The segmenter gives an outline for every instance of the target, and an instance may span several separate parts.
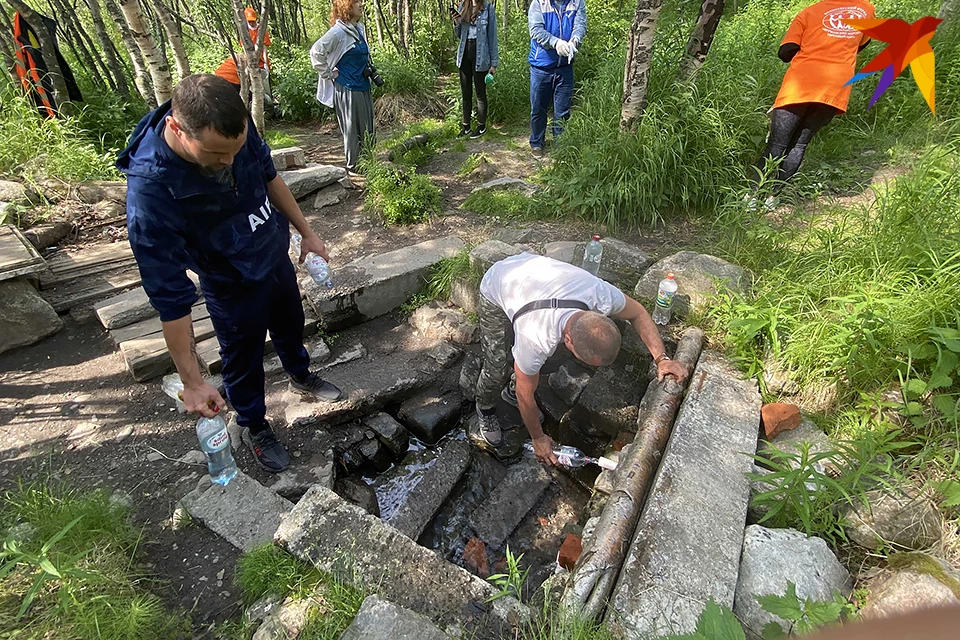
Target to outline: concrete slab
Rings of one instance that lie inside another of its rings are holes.
[[[399,420],[404,423],[411,433],[425,443],[432,445],[438,442],[458,424],[462,413],[463,402],[459,392],[455,391],[442,394],[435,390],[429,390],[406,399],[396,414]]]
[[[716,352],[704,351],[689,383],[688,394],[679,411],[676,422],[607,611],[606,624],[618,636],[632,640],[693,632],[702,610],[709,599],[732,609],[737,581],[750,487],[744,474],[752,470],[753,460],[747,455],[756,451],[762,401],[755,383],[744,379]]]
[[[307,299],[329,330],[334,330],[360,323],[387,313],[397,308],[423,287],[424,279],[429,268],[445,258],[453,257],[465,246],[463,241],[453,235],[431,240],[379,255],[362,257],[335,271],[332,276],[335,287],[331,288],[321,287],[308,277],[300,281]]]
[[[464,441],[451,440],[445,445],[436,463],[424,475],[422,480],[407,496],[405,501],[393,515],[388,523],[416,542],[447,499],[470,464],[470,446]]]
[[[214,484],[207,477],[203,477],[196,488],[181,499],[180,503],[194,519],[199,520],[210,529],[244,552],[271,541],[280,523],[281,517],[293,508],[293,504],[238,470],[235,477],[225,486]]]
[[[378,596],[369,596],[364,601],[354,620],[340,636],[340,640],[453,640],[450,636],[436,628],[430,620],[405,608],[396,605]]]
[[[501,547],[530,510],[538,501],[551,482],[551,478],[545,467],[534,459],[524,458],[510,469],[505,478],[493,491],[488,498],[470,517],[470,525],[480,539],[490,547]]]
[[[476,632],[481,637],[509,637],[513,628],[530,619],[529,611],[513,598],[507,597],[485,602],[497,592],[492,585],[444,559],[435,552],[417,544],[391,526],[347,503],[334,493],[322,487],[313,487],[284,519],[274,540],[300,559],[347,582],[369,589],[397,604],[425,616],[444,629],[456,624],[464,626],[464,637]]]
[[[328,185],[335,183],[347,176],[345,168],[329,165],[322,165],[308,162],[307,167],[284,171],[279,171],[278,175],[284,180],[296,199],[301,199]]]

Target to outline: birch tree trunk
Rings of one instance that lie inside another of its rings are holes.
[[[637,124],[642,115],[646,105],[646,93],[648,88],[656,24],[662,5],[662,0],[638,0],[629,36],[625,66],[620,125],[622,130],[630,130]]]
[[[151,79],[155,98],[158,104],[165,102],[169,99],[172,93],[172,79],[168,63],[158,47],[152,33],[144,22],[142,9],[138,0],[118,0],[123,17],[138,48]]]
[[[383,29],[383,18],[380,3],[378,2],[374,2],[374,7],[375,23],[378,43],[381,48],[384,44]]]
[[[403,38],[404,48],[409,51],[413,46],[414,28],[414,4],[415,0],[403,0],[402,6],[403,8]]]
[[[86,66],[91,80],[98,88],[105,89],[108,84],[101,72],[102,60],[95,59],[91,52],[93,44],[84,38],[86,34],[82,34],[76,23],[78,17],[76,12],[71,11],[59,0],[48,0],[48,5],[53,15],[59,17],[57,24],[61,37],[61,42],[65,42],[73,54],[76,60]]]
[[[683,59],[681,65],[680,78],[684,81],[693,81],[704,63],[713,40],[724,9],[725,0],[703,0],[695,26],[687,42]]]
[[[158,19],[161,24],[174,55],[174,59],[177,69],[178,78],[182,79],[191,73],[190,67],[179,26],[173,14],[168,7],[164,4],[163,0],[149,0],[150,3],[157,15]]]
[[[151,109],[158,106],[151,79],[141,52],[118,6],[114,0],[105,0],[105,7],[116,25],[134,71],[134,83],[138,92]]]
[[[256,127],[261,136],[265,133],[264,102],[264,93],[263,80],[260,74],[259,63],[261,53],[264,49],[264,42],[267,31],[270,6],[269,0],[263,0],[259,14],[258,33],[257,43],[253,42],[250,37],[250,31],[244,17],[244,0],[231,0],[234,16],[234,21],[239,34],[243,52],[244,65],[238,65],[238,71],[244,74],[249,82],[251,97],[249,108]],[[241,94],[245,99],[247,94],[241,81]]]
[[[124,96],[129,96],[129,87],[127,83],[125,71],[114,49],[112,41],[108,35],[101,11],[100,0],[86,0],[92,19],[94,31],[104,53],[106,64],[114,81],[114,85],[118,93]]]
[[[47,68],[47,76],[50,80],[58,110],[64,115],[73,115],[74,111],[56,54],[55,41],[40,16],[31,8],[20,0],[8,0],[9,4],[30,24],[36,34],[41,46],[41,52],[43,60]]]

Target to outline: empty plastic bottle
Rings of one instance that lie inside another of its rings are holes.
[[[665,325],[669,323],[672,315],[672,307],[678,287],[673,273],[667,273],[665,278],[659,284],[658,293],[652,318],[655,323],[661,325]]]
[[[223,417],[218,414],[212,418],[200,417],[196,427],[196,432],[202,451],[206,454],[208,465],[208,471],[212,482],[224,486],[237,474],[237,467],[231,451],[230,440]]]
[[[316,283],[327,288],[332,288],[333,284],[331,280],[331,270],[328,263],[324,259],[313,252],[309,252],[306,256],[304,265],[306,269]],[[291,248],[292,252],[298,260],[301,251],[302,235],[294,233],[291,237]]]
[[[609,469],[613,470],[617,467],[617,463],[604,457],[594,458],[585,455],[582,451],[575,447],[564,445],[554,445],[553,451],[558,460],[561,465],[571,468],[579,468],[589,464],[596,464],[605,469]],[[528,455],[534,455],[534,450],[532,442],[525,442],[524,448]]]
[[[179,413],[185,413],[186,409],[182,399],[182,393],[184,386],[178,373],[173,373],[163,377],[161,386],[164,393],[173,399],[176,403],[177,409]]]
[[[603,249],[601,242],[601,237],[598,235],[593,235],[591,240],[586,246],[581,267],[596,277],[599,272],[600,265]]]

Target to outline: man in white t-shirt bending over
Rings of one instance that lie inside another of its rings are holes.
[[[689,374],[684,366],[668,357],[658,331],[649,314],[641,305],[614,286],[576,266],[534,254],[525,253],[496,262],[484,275],[480,288],[480,326],[484,362],[477,388],[477,409],[480,435],[490,446],[497,447],[502,441],[501,429],[495,410],[498,395],[518,408],[524,423],[531,436],[536,456],[541,462],[556,465],[552,439],[543,432],[534,393],[538,386],[540,369],[561,343],[579,360],[593,367],[610,365],[618,355],[622,338],[618,327],[608,316],[629,321],[654,358],[658,368],[658,380],[672,374],[682,381]],[[515,395],[509,387],[508,351],[512,347],[516,380]]]

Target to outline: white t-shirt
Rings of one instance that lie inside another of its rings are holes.
[[[497,262],[484,274],[479,291],[486,299],[502,308],[509,319],[523,306],[533,301],[554,299],[577,300],[585,303],[589,309],[609,316],[620,313],[626,306],[626,296],[616,287],[576,266],[546,257],[528,253],[523,253]],[[539,309],[521,316],[514,325],[515,333],[513,356],[519,370],[528,375],[535,375],[563,340],[563,327],[577,309]]]

